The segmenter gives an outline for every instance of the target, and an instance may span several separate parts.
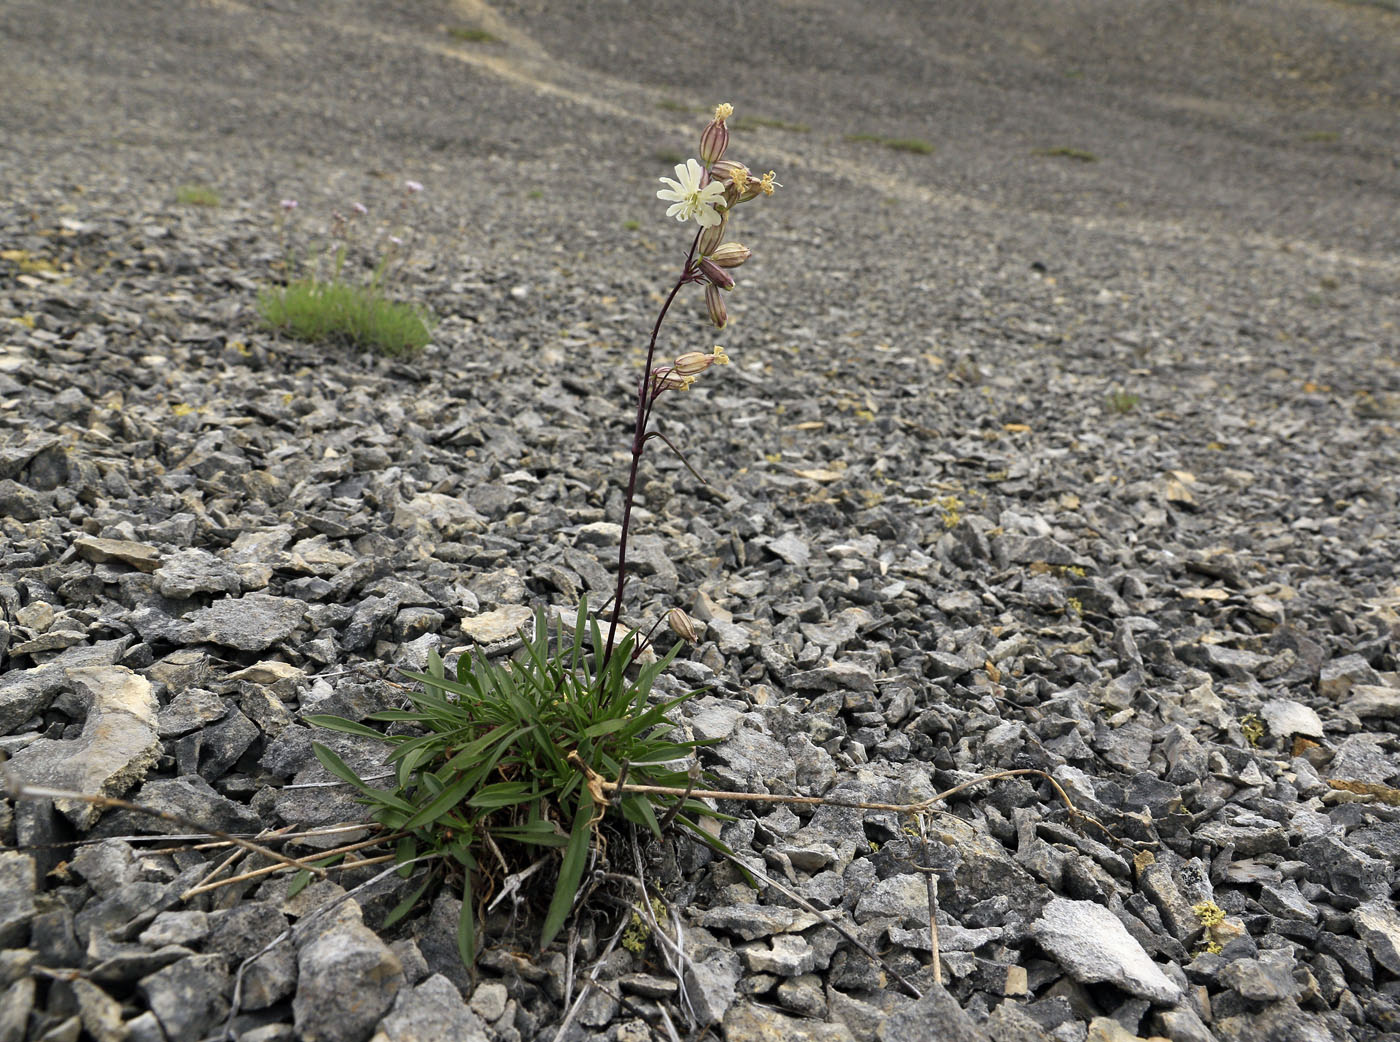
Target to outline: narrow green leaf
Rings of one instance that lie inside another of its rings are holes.
[[[386,739],[383,733],[363,724],[332,715],[318,714],[306,715],[305,720],[313,725],[330,730],[358,736],[372,738],[382,741]]]
[[[412,875],[413,867],[410,863],[417,855],[417,840],[412,835],[401,837],[396,846],[395,857],[402,865],[397,874],[404,879],[408,879]]]
[[[541,950],[549,945],[557,935],[567,918],[578,890],[585,866],[592,833],[591,822],[593,807],[591,798],[585,789],[581,796],[568,843],[561,865],[554,893],[543,925],[540,942]]]
[[[390,709],[372,713],[365,719],[383,722],[424,722],[433,718],[431,715],[415,710]]]
[[[621,730],[626,726],[628,721],[626,717],[617,717],[610,719],[604,720],[585,729],[583,733],[586,738],[597,738]]]
[[[479,781],[480,776],[478,772],[474,771],[464,774],[445,786],[424,806],[419,809],[403,826],[407,830],[413,830],[434,821],[457,805]],[[439,785],[441,782],[432,775],[424,775],[424,782],[436,781]]]
[[[497,838],[538,846],[551,847],[563,847],[569,842],[569,837],[562,835],[546,822],[534,822],[519,826],[508,826],[491,829],[492,835]]]
[[[386,929],[393,925],[405,916],[416,904],[433,881],[434,873],[428,872],[422,884],[412,893],[399,902],[386,916],[380,928]]]
[[[518,804],[526,801],[537,794],[530,786],[522,782],[501,782],[483,787],[467,799],[468,806],[483,809],[491,809]]]
[[[302,891],[309,883],[312,877],[310,872],[303,869],[298,871],[293,877],[288,887],[287,894],[288,899],[294,897]]]
[[[342,781],[366,793],[370,793],[374,791],[331,749],[317,742],[313,742],[312,746],[314,754],[327,771]]]
[[[622,805],[625,817],[629,819],[645,825],[657,839],[661,839],[661,831],[650,800],[643,796],[635,795],[624,800]]]
[[[473,905],[473,894],[470,869],[465,872],[462,895],[462,905],[456,932],[456,939],[459,956],[464,966],[469,968],[474,965],[476,944]]]

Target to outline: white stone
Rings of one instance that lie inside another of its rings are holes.
[[[1062,965],[1071,976],[1082,983],[1111,983],[1136,996],[1167,1004],[1174,1004],[1182,998],[1180,988],[1167,977],[1111,911],[1093,902],[1054,898],[1031,928],[1037,942]]]

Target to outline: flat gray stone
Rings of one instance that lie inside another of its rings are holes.
[[[19,947],[28,934],[29,925],[35,914],[36,864],[29,855],[15,851],[0,852],[0,948]]]
[[[333,928],[309,941],[298,952],[298,987],[293,1003],[294,1024],[302,1042],[366,1042],[382,1016],[391,1008],[404,979],[401,962],[375,933],[358,921],[337,922]]]
[[[959,1005],[955,998],[939,984],[933,984],[922,998],[885,1018],[874,1031],[877,1042],[927,1042],[935,1039],[939,1042],[990,1042],[990,1037]]]
[[[1051,900],[1032,927],[1034,939],[1076,980],[1082,983],[1111,983],[1136,996],[1165,1004],[1174,1004],[1181,999],[1181,989],[1167,977],[1111,911],[1090,901],[1077,901],[1057,897]]]
[[[157,589],[163,596],[175,599],[186,599],[202,594],[237,594],[242,588],[238,572],[230,565],[207,551],[188,547],[165,558],[154,574]]]
[[[854,917],[859,924],[877,918],[898,918],[905,927],[914,928],[927,925],[929,914],[928,884],[922,875],[895,875],[878,881],[861,895],[855,906]]]
[[[94,563],[122,563],[144,572],[155,572],[161,560],[161,553],[157,547],[133,541],[83,536],[74,540],[72,545],[79,556]]]
[[[306,612],[306,605],[294,599],[256,593],[251,593],[239,598],[228,598],[186,615],[181,637],[187,643],[213,643],[243,651],[260,652],[289,637],[302,622]]]
[[[461,619],[460,627],[465,637],[477,644],[488,645],[515,639],[522,627],[528,631],[534,614],[533,609],[526,605],[505,605],[495,610]]]
[[[28,784],[68,790],[96,796],[120,796],[142,779],[159,758],[162,747],[156,732],[156,715],[159,707],[149,680],[122,666],[92,666],[65,670],[66,680],[86,707],[83,729],[77,739],[65,740],[42,738],[16,753],[8,765],[14,775]],[[79,829],[88,830],[101,814],[103,809],[78,800],[57,799],[54,806]]]
[[[1400,688],[1383,685],[1360,684],[1352,687],[1349,693],[1342,701],[1342,706],[1362,718],[1400,719]]]
[[[723,1018],[723,1036],[726,1042],[855,1042],[855,1037],[845,1023],[829,1023],[817,1020],[789,1016],[766,1006],[759,1006],[745,1002],[733,1006]]]
[[[740,954],[750,972],[768,974],[781,977],[794,977],[811,971],[815,967],[816,954],[809,943],[802,937],[792,934],[779,934],[768,943],[756,942],[744,947]]]
[[[140,981],[138,986],[169,1039],[201,1039],[228,1014],[227,993],[231,992],[232,980],[222,957],[214,955],[197,955],[174,963]]]
[[[1323,739],[1324,733],[1322,721],[1315,711],[1299,702],[1284,699],[1266,701],[1261,707],[1260,714],[1272,734],[1283,739],[1296,735],[1314,739]]]
[[[1378,963],[1393,973],[1400,974],[1400,917],[1393,906],[1378,902],[1358,906],[1352,913],[1352,920],[1358,934]]]
[[[489,1042],[492,1037],[481,1017],[464,1002],[456,987],[442,974],[433,974],[415,987],[401,990],[394,1002],[393,1009],[380,1021],[378,1029],[373,1036],[373,1042],[440,1042],[445,1039],[454,1042]],[[501,1008],[503,1013],[505,1001],[502,997]],[[473,995],[473,1006],[477,1003]]]

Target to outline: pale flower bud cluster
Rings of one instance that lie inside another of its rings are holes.
[[[709,354],[702,352],[687,352],[677,357],[671,365],[656,368],[652,374],[652,386],[654,395],[666,390],[688,390],[698,376],[711,366],[730,364],[723,347],[716,345]]]

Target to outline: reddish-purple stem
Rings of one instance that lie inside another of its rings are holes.
[[[619,622],[626,578],[626,556],[632,509],[640,461],[646,442],[645,433],[655,395],[652,391],[652,372],[657,339],[666,314],[680,289],[688,280],[700,235],[698,231],[688,253],[680,276],[665,300],[652,330],[645,364],[639,384],[637,414],[631,451],[632,456],[628,481],[625,492],[618,561],[618,575],[611,620],[602,661],[602,669],[606,669],[611,657]]]

